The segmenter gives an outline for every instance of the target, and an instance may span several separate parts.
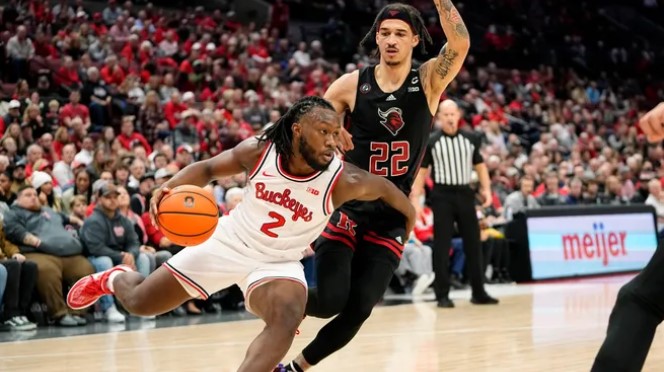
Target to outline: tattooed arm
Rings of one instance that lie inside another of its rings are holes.
[[[451,0],[433,0],[438,10],[441,25],[447,38],[447,42],[442,48],[438,56],[426,62],[421,66],[420,71],[421,79],[433,113],[435,113],[441,95],[447,86],[455,77],[461,68],[466,57],[470,46],[470,41],[468,31],[456,7],[452,4]]]

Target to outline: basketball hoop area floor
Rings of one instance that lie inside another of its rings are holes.
[[[488,286],[490,292],[500,298],[501,305],[487,307],[470,305],[468,291],[455,291],[452,296],[458,306],[454,309],[437,309],[430,297],[415,302],[394,295],[388,303],[405,303],[399,305],[378,307],[355,339],[344,349],[324,361],[311,371],[412,371],[421,372],[454,371],[588,371],[605,334],[606,324],[618,290],[630,277],[618,276],[548,284]],[[63,371],[70,372],[109,371],[183,371],[218,372],[235,371],[241,362],[248,344],[262,328],[262,323],[243,313],[231,315],[219,315],[194,318],[206,324],[176,325],[159,318],[156,323],[134,319],[126,325],[110,326],[99,334],[99,325],[90,325],[88,329],[65,330],[50,328],[40,331],[39,339],[20,340],[20,332],[0,334],[0,367],[0,371]],[[287,357],[292,358],[311,340],[324,321],[318,319],[306,318]],[[658,333],[645,366],[645,371],[664,371],[664,333]]]

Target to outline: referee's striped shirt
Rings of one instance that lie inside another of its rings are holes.
[[[431,135],[428,144],[427,150],[423,158],[422,167],[425,168],[431,167],[434,184],[456,186],[469,185],[471,182],[471,175],[475,165],[484,162],[480,153],[481,141],[480,137],[471,133],[459,131],[453,136],[448,135],[441,130],[438,130]]]

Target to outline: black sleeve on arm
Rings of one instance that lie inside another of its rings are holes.
[[[476,165],[484,162],[484,160],[480,152],[482,141],[481,137],[478,135],[470,135],[470,139],[474,146],[473,157],[472,162],[473,160],[473,165]]]

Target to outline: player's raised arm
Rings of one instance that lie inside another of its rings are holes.
[[[448,85],[456,76],[460,70],[467,55],[470,47],[470,40],[468,31],[456,7],[452,4],[451,0],[434,0],[438,12],[441,25],[447,38],[447,42],[442,48],[438,56],[426,62],[420,67],[421,79],[428,97],[437,101]]]
[[[340,77],[332,83],[325,93],[324,98],[332,104],[336,111],[340,116],[340,120],[343,120],[344,116],[343,115],[347,109],[352,111],[355,105],[356,93],[359,77],[359,71],[353,71],[353,72],[345,74]],[[354,147],[352,140],[352,136],[342,127],[338,140],[339,144],[338,146],[341,151],[345,152],[353,149]]]
[[[367,201],[371,201],[380,199],[404,215],[407,219],[406,226],[406,233],[405,240],[409,236],[415,224],[416,216],[416,212],[408,197],[391,182],[385,178],[374,175],[359,168],[349,163],[345,163],[343,171],[335,188],[332,196],[335,207],[340,206],[345,203],[352,200]]]

